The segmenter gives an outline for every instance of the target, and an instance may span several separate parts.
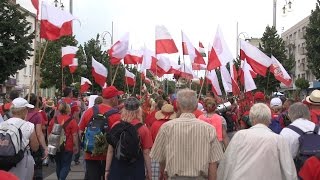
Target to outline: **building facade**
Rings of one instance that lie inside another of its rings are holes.
[[[307,80],[310,84],[309,88],[317,88],[319,83],[315,80],[315,76],[312,73],[310,69],[308,69],[308,64],[306,54],[306,43],[304,37],[306,33],[306,27],[308,26],[309,22],[309,16],[308,16],[283,33],[282,32],[281,36],[285,43],[287,56],[289,57],[290,56],[294,58],[295,62],[295,66],[293,70],[292,76],[293,82],[293,89],[296,89],[295,84],[295,80],[299,78],[303,78]]]

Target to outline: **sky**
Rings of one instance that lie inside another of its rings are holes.
[[[187,35],[195,47],[198,47],[198,42],[201,41],[207,49],[209,43],[212,44],[218,24],[221,28],[229,48],[235,57],[236,52],[237,33],[245,32],[239,38],[261,38],[267,25],[272,26],[273,18],[273,0],[199,0],[195,1],[187,0],[88,0],[73,0],[73,13],[81,22],[81,26],[78,22],[74,22],[74,33],[78,41],[82,44],[92,38],[95,38],[97,33],[101,33],[105,31],[112,32],[112,21],[113,23],[113,36],[115,42],[126,32],[130,32],[130,47],[137,50],[145,45],[150,49],[154,49],[155,34],[155,25],[165,25],[173,37],[179,49],[181,50],[181,30]],[[280,34],[306,17],[311,14],[311,10],[315,8],[316,0],[293,0],[293,11],[282,17],[282,8],[287,0],[277,0],[277,29]],[[35,13],[30,0],[17,0],[22,6]],[[61,0],[67,11],[69,8],[69,0]],[[107,43],[106,48],[111,47],[110,35],[106,35]],[[53,0],[45,0],[48,2],[53,4]],[[245,34],[250,37],[244,37]]]

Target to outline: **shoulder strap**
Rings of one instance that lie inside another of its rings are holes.
[[[98,105],[95,105],[92,107],[93,111],[93,117],[97,115],[99,113],[99,109]]]
[[[29,121],[34,117],[38,114],[36,113],[40,113],[38,111],[34,113],[31,117],[27,119]]]
[[[137,130],[145,124],[139,123],[135,125],[134,126],[136,130]]]
[[[70,117],[66,120],[68,121],[65,121],[62,127],[63,128],[67,127],[68,125],[73,119],[74,118]]]
[[[111,109],[103,114],[108,118],[110,116],[114,114],[119,113],[119,110],[114,108]]]
[[[317,134],[318,134],[319,130],[319,125],[316,125],[314,129],[314,133]]]
[[[286,127],[288,128],[299,134],[301,136],[305,133],[299,128],[295,126],[291,125],[290,125]]]

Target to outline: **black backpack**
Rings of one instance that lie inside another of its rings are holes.
[[[318,134],[319,130],[319,125],[316,125],[313,131],[304,132],[296,126],[290,125],[286,127],[294,131],[300,135],[299,140],[299,148],[298,153],[295,159],[294,160],[296,167],[297,171],[299,172],[305,161],[312,156],[314,156],[318,153],[320,153],[320,135]]]
[[[220,115],[224,117],[226,121],[227,125],[227,132],[231,132],[235,131],[235,125],[234,121],[233,121],[231,116],[226,114],[227,113],[221,113]]]
[[[121,122],[117,124],[111,129],[109,133],[107,133],[107,140],[109,144],[111,144],[114,149],[114,156],[117,160],[129,162],[127,163],[133,163],[138,159],[139,159],[142,153],[139,134],[138,133],[138,129],[144,124],[140,123],[139,123],[135,125],[131,125],[133,124],[127,122],[121,121]]]

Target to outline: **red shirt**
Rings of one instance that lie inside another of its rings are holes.
[[[311,117],[311,121],[315,123],[316,124],[320,124],[320,110],[318,109],[311,109],[310,111]]]
[[[140,147],[144,150],[147,149],[151,149],[153,144],[153,143],[150,131],[149,130],[147,127],[147,126],[144,125],[142,126],[138,129],[138,133],[140,137],[142,147]],[[142,122],[139,121],[141,120],[135,119],[130,122],[133,125],[135,125]],[[112,127],[118,123],[120,123],[120,121],[116,123],[112,126]]]
[[[156,110],[152,111],[149,115],[146,116],[145,120],[145,124],[146,124],[149,129],[152,125],[157,119],[155,117],[155,113],[158,111]]]
[[[75,120],[76,119],[72,119],[70,123],[66,126],[64,130],[65,130],[66,141],[65,148],[66,151],[70,151],[73,152],[73,145],[74,147],[73,140],[73,135],[74,133],[78,133],[78,126]],[[68,115],[58,115],[57,118],[59,124],[62,125],[71,117]],[[53,128],[54,123],[54,119],[53,118],[50,122],[48,130],[49,135],[50,134]]]
[[[196,109],[193,113],[197,119],[200,115],[204,114],[203,113],[201,110],[197,109]]]
[[[0,112],[3,117],[5,114],[4,110],[5,111],[9,111],[11,107],[12,103],[6,103],[2,105],[0,109]]]
[[[156,137],[161,126],[169,120],[158,120],[154,122],[151,127],[150,130],[153,142],[155,141]]]
[[[305,162],[303,166],[299,172],[299,176],[304,180],[319,180],[320,178],[320,160],[315,156],[311,156],[313,157],[308,158]]]
[[[90,121],[93,115],[93,109],[92,107],[85,111],[85,112],[81,121],[79,125],[79,129],[82,131],[85,131],[85,129]],[[119,114],[114,114],[109,117],[109,124],[108,122],[109,127],[112,127],[114,123],[121,120],[121,115]],[[104,155],[98,156],[94,156],[92,157],[90,153],[85,153],[85,159],[88,160],[105,160],[106,158],[106,156]],[[105,104],[100,104],[98,105],[99,111],[99,113],[103,114],[108,111],[112,109],[113,108]]]

